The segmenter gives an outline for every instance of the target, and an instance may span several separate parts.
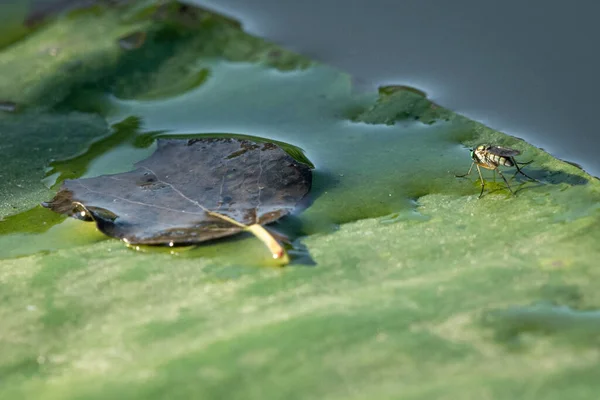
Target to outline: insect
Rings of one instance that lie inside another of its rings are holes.
[[[514,177],[518,172],[531,180],[538,181],[523,172],[520,166],[530,164],[532,161],[522,163],[516,161],[514,157],[520,154],[520,150],[486,144],[482,144],[471,150],[471,157],[473,161],[467,173],[463,175],[456,175],[456,177],[466,177],[470,174],[474,165],[476,166],[481,182],[481,190],[479,198],[483,195],[485,184],[480,168],[481,167],[492,170],[501,176],[510,192],[514,195],[513,191],[503,173],[498,168],[499,166],[516,167],[517,171],[513,176]]]

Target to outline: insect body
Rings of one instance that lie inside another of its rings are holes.
[[[519,173],[532,180],[538,181],[524,173],[520,167],[520,165],[527,165],[533,161],[522,163],[516,161],[514,156],[519,155],[521,151],[513,149],[499,146],[495,146],[486,144],[482,144],[471,150],[471,157],[473,161],[469,170],[465,175],[457,175],[457,177],[466,177],[470,174],[474,165],[475,165],[478,171],[481,183],[481,191],[479,197],[480,199],[483,194],[485,183],[481,173],[480,167],[492,170],[497,171],[506,184],[510,192],[514,194],[508,182],[501,171],[498,168],[499,166],[516,167],[517,171],[515,174]]]

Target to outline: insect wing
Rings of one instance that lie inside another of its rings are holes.
[[[488,153],[495,155],[503,157],[512,157],[520,154],[520,151],[515,149],[508,148],[499,146],[491,146],[487,149],[486,149]]]

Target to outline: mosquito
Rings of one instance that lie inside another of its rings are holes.
[[[467,173],[463,175],[454,175],[457,177],[466,177],[470,174],[474,165],[476,166],[481,182],[481,190],[479,198],[483,195],[485,183],[480,168],[481,167],[492,170],[499,173],[510,192],[514,195],[513,191],[503,173],[497,168],[500,166],[511,167],[515,166],[517,170],[513,176],[513,178],[519,173],[533,181],[538,181],[524,173],[520,167],[521,166],[529,164],[533,161],[523,162],[517,162],[514,157],[520,154],[519,150],[494,145],[482,144],[471,150],[471,157],[473,161]]]

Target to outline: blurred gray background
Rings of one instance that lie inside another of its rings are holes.
[[[504,132],[523,138],[560,158],[577,163],[593,175],[600,176],[600,138],[597,125],[600,60],[600,0],[559,1],[555,0],[226,0],[191,0],[190,2],[214,9],[242,21],[246,30],[325,63],[331,64],[350,73],[366,89],[392,83],[411,85],[424,90],[436,102]],[[32,0],[37,9],[60,3],[86,3],[82,0]],[[23,0],[0,0],[0,4],[23,3]]]

